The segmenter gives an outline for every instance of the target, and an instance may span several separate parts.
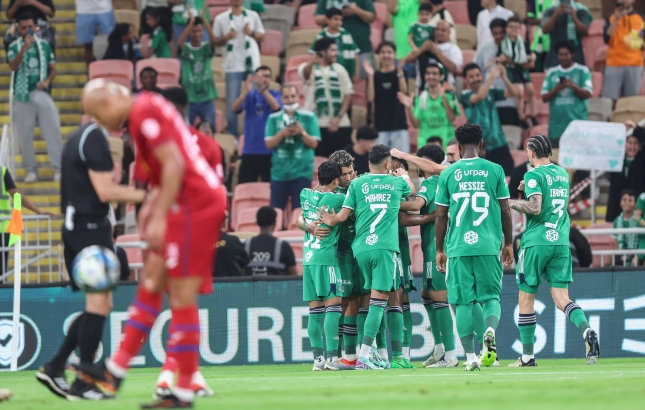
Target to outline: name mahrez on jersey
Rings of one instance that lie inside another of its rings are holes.
[[[485,185],[487,183],[482,181],[478,182],[467,181],[465,182],[459,182],[459,190],[462,191],[484,191],[486,190]]]
[[[370,194],[365,196],[365,200],[367,203],[378,202],[390,202],[391,198],[391,194]]]
[[[569,193],[568,189],[560,188],[562,189],[550,189],[550,196],[553,197],[560,197],[567,198],[569,197]]]

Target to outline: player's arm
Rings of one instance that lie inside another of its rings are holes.
[[[399,223],[399,227],[406,227],[423,225],[432,222],[436,220],[436,210],[431,213],[423,215],[413,214],[409,214],[406,212],[399,212],[399,217],[398,219]]]
[[[344,207],[338,214],[333,209],[331,213],[321,208],[318,209],[321,216],[321,220],[325,225],[330,226],[335,226],[340,224],[346,221],[353,211],[353,210]]]
[[[533,194],[535,195],[530,196],[528,200],[509,200],[509,204],[510,208],[525,214],[536,215],[540,214],[541,210],[542,200],[542,195],[538,194]]]
[[[322,221],[318,220],[319,221],[313,221],[310,223],[307,222],[301,214],[297,219],[296,224],[297,228],[303,231],[307,232],[318,238],[328,237],[330,230],[327,228],[321,227]]]
[[[404,159],[409,162],[415,165],[420,169],[433,175],[437,175],[441,173],[447,166],[434,163],[434,162],[427,159],[418,157],[413,155],[402,152],[397,149],[392,149],[390,154],[394,157]]]
[[[91,183],[100,201],[104,203],[112,202],[125,203],[141,203],[145,198],[146,191],[141,189],[135,189],[114,183],[112,171],[95,171],[90,169],[88,172]]]
[[[447,231],[448,211],[448,206],[438,205],[436,211],[435,233],[437,258],[436,261],[437,265],[437,269],[441,272],[445,272],[446,254],[445,256],[444,244]],[[441,258],[439,257],[441,254]]]
[[[504,266],[508,266],[512,263],[514,258],[514,254],[512,244],[513,239],[512,234],[512,222],[510,210],[509,205],[509,199],[499,199],[500,209],[501,209],[502,227],[503,232],[504,236],[504,246],[502,250],[502,261]]]
[[[401,202],[400,206],[400,210],[403,211],[417,212],[418,211],[426,204],[425,199],[419,196],[416,196],[414,200],[412,201],[409,200],[404,202]],[[410,225],[405,225],[408,226]]]

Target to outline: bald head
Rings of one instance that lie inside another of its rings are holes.
[[[445,43],[450,41],[451,26],[450,23],[445,20],[441,20],[436,24],[435,33],[435,38],[438,43]]]
[[[122,124],[124,120],[129,114],[129,108],[131,104],[130,92],[127,88],[116,83],[107,81],[103,79],[95,79],[90,81],[85,86],[81,98],[82,105],[85,113],[95,118],[97,122],[110,131],[117,130]]]

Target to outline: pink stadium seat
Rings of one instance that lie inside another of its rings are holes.
[[[375,21],[371,24],[373,25],[376,23],[381,31],[382,32],[387,24],[388,20],[389,13],[387,9],[387,5],[384,3],[380,3],[374,2],[374,6],[376,17]]]
[[[104,60],[100,61],[96,61],[89,64],[89,79],[102,78],[122,85],[130,89],[132,88],[132,82],[134,74],[134,67],[131,61],[124,60]]]
[[[287,61],[287,66],[286,64],[287,69],[296,67],[295,68],[299,67],[302,63],[306,63],[307,62],[311,59],[311,55],[309,54],[301,54],[303,55],[299,55],[291,56]]]
[[[226,6],[228,7],[230,5],[230,1],[228,0],[206,0],[206,4],[207,3],[209,7],[212,6]]]
[[[588,235],[587,239],[591,247],[592,251],[597,250],[601,250],[616,249],[614,239],[612,235]],[[590,226],[589,225],[589,229],[602,229],[613,228],[613,223],[609,222],[603,223],[597,223]],[[594,256],[592,266],[595,267],[600,267],[601,265],[602,256]],[[604,256],[604,265],[606,266],[611,264],[611,256]]]
[[[547,124],[549,117],[549,107],[550,107],[549,103],[543,102],[541,98],[536,98],[537,119],[540,124]],[[530,113],[528,103],[525,108],[525,112],[528,116]]]
[[[247,208],[252,208],[256,209],[262,206],[269,205],[270,191],[270,184],[265,182],[257,182],[251,183],[238,184],[235,188],[231,208],[231,225],[235,227],[236,214]]]
[[[527,162],[528,159],[526,151],[522,150],[511,150],[510,152],[514,162],[514,166],[516,167]]]
[[[316,183],[317,185],[318,177],[318,167],[324,162],[328,160],[328,158],[327,157],[315,156],[314,161],[314,169],[312,183]]]
[[[297,66],[295,67],[291,67],[287,68],[285,72],[284,81],[288,83],[294,82],[298,82],[302,81],[298,73],[298,68]]]
[[[453,18],[455,24],[465,24],[470,25],[475,23],[470,22],[467,5],[467,0],[454,0],[452,1],[445,1],[443,4]]]
[[[602,35],[589,35],[583,38],[582,43],[585,61],[585,65],[591,69],[593,68],[596,54],[596,50],[606,44],[605,43]]]
[[[260,233],[260,228],[257,224],[257,212],[260,207],[255,208],[247,208],[242,210],[238,212],[236,219],[235,225],[232,227],[234,231],[241,232],[249,232]],[[283,224],[283,211],[276,208],[276,231],[282,230]]]
[[[545,73],[530,73],[534,90],[534,94],[536,97],[536,99],[540,99],[541,91],[542,86],[545,78]]]
[[[370,39],[373,49],[376,50],[383,40],[383,30],[382,28],[377,26],[375,28],[374,23],[370,26],[371,28],[370,35]],[[382,4],[380,3],[375,3],[378,4]]]
[[[593,71],[604,73],[604,70],[608,52],[608,45],[604,45],[595,50],[594,64],[592,68],[589,68]]]
[[[230,5],[222,5],[220,6],[213,6],[209,7],[209,14],[212,22],[213,20],[213,23],[216,17],[216,16],[228,10],[229,6]]]
[[[603,74],[599,72],[593,71],[590,73],[592,74],[593,90],[593,98],[597,98],[601,96],[602,95],[603,83]]]
[[[541,124],[530,128],[529,133],[530,136],[540,134],[548,136],[548,123],[546,124]]]
[[[352,103],[350,104],[354,105],[367,108],[367,105],[366,94],[363,93],[363,94],[356,92],[352,94]]]
[[[274,232],[275,237],[284,239],[287,238],[298,238],[302,241],[294,242],[288,242],[291,247],[297,260],[296,265],[299,275],[302,276],[303,272],[302,258],[304,253],[303,249],[304,243],[304,232],[300,230],[289,230],[283,231]]]
[[[143,253],[141,248],[129,248],[124,248],[128,259],[129,264],[139,263],[143,263]],[[125,243],[138,242],[141,240],[139,234],[125,234],[117,237],[115,241],[117,245],[121,243]],[[131,269],[131,271],[133,274],[135,270]],[[139,273],[141,273],[142,269],[139,269]]]
[[[315,21],[315,12],[318,4],[309,4],[307,5],[300,6],[298,13],[297,28],[319,28]]]
[[[297,219],[302,215],[302,209],[300,208],[296,208],[291,214],[289,225],[287,226],[287,230],[298,230],[296,223]]]
[[[594,19],[594,20],[590,25],[588,31],[588,35],[591,36],[603,36],[604,32],[604,26],[605,20],[603,19]]]
[[[477,53],[473,50],[462,50],[462,54],[463,62],[461,67],[462,68],[468,64],[474,61],[475,53]],[[461,69],[460,68],[460,73],[461,71]]]
[[[140,60],[136,65],[137,88],[141,87],[139,79],[139,75],[142,70],[147,67],[153,67],[158,73],[157,79],[159,88],[165,88],[179,86],[180,76],[180,63],[178,59],[170,58],[154,58],[152,59],[148,59]]]
[[[261,55],[272,56],[279,56],[282,51],[283,37],[283,32],[276,30],[271,30],[267,29],[263,40],[261,44]]]

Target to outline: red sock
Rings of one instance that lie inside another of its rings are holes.
[[[175,360],[178,365],[178,372],[179,372],[175,394],[183,401],[192,401],[192,390],[190,390],[192,376],[198,369],[199,352],[200,332],[198,310],[196,305],[172,310],[172,317],[169,332],[169,340],[167,350],[169,357]]]
[[[167,354],[166,359],[162,368],[162,371],[170,371],[174,373],[176,372],[178,368],[178,364],[176,359],[170,354]]]
[[[126,323],[125,330],[119,349],[113,356],[111,360],[114,364],[125,370],[129,368],[129,362],[139,351],[149,333],[151,328],[160,312],[162,305],[163,298],[161,293],[152,293],[146,290],[142,287],[139,287],[134,301],[130,307],[130,315],[129,319]]]

